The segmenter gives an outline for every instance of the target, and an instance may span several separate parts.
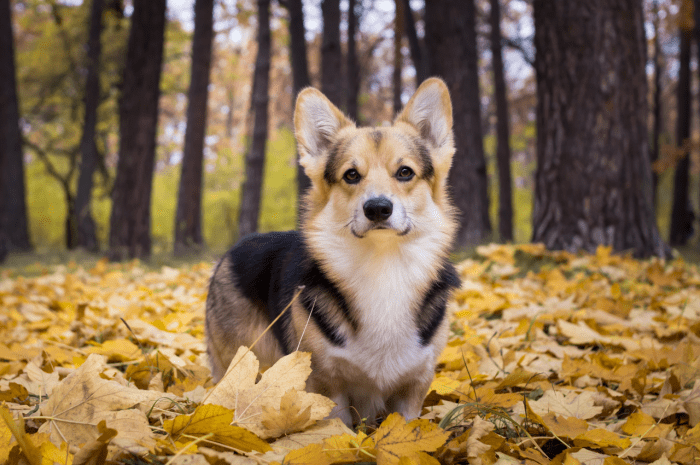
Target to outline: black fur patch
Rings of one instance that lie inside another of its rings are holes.
[[[419,335],[423,346],[428,345],[445,317],[446,305],[449,297],[452,290],[462,285],[458,275],[452,264],[446,261],[439,275],[437,280],[434,281],[424,297],[417,318],[417,323],[419,330]]]
[[[431,156],[429,151],[426,145],[423,141],[419,139],[414,139],[415,150],[418,155],[421,164],[422,174],[422,178],[426,179],[430,179],[434,174],[434,169]]]
[[[375,129],[370,132],[370,136],[375,144],[375,148],[378,148],[381,142],[383,136],[381,131]]]

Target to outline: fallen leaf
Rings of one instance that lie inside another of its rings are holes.
[[[399,413],[393,413],[385,419],[377,430],[374,437],[377,453],[377,465],[389,465],[398,464],[401,457],[407,457],[416,460],[420,460],[419,451],[430,452],[437,450],[450,435],[433,423],[419,418],[408,423]]]

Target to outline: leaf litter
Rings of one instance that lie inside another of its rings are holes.
[[[362,423],[353,431],[336,419],[325,419],[335,405],[324,396],[303,391],[311,370],[309,353],[292,353],[262,373],[251,350],[241,347],[223,380],[215,387],[211,381],[203,338],[204,309],[210,264],[150,270],[139,263],[110,264],[103,260],[89,270],[73,264],[45,269],[39,276],[22,276],[19,270],[0,271],[0,463],[35,465],[107,463],[172,464],[330,464],[335,463],[533,465],[700,464],[700,271],[684,261],[636,260],[601,247],[593,255],[546,251],[542,245],[491,245],[478,247],[476,256],[456,265],[464,283],[448,306],[452,317],[450,341],[442,354],[420,418],[409,421],[392,413],[375,429]]]

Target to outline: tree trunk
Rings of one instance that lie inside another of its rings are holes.
[[[572,0],[568,1],[534,0],[537,94],[537,165],[533,222],[533,242],[542,242],[550,249],[595,251],[598,245],[610,245],[617,251],[632,250],[638,256],[667,255],[668,249],[659,236],[651,205],[651,176],[648,149],[647,115],[646,48],[641,0]]]
[[[426,47],[431,57],[431,73],[443,78],[449,87],[452,98],[456,152],[449,178],[455,204],[461,213],[456,245],[460,247],[476,245],[485,239],[491,230],[488,209],[489,202],[487,188],[486,166],[483,151],[475,24],[475,9],[474,0],[444,0],[426,3],[425,13]]]
[[[426,79],[429,77],[429,71],[430,67],[428,62],[428,58],[424,51],[424,47],[418,38],[414,19],[413,12],[410,6],[410,0],[401,0],[403,6],[405,26],[404,29],[408,38],[411,53],[411,57],[413,62],[416,74],[416,88]]]
[[[77,245],[95,253],[99,248],[96,237],[95,224],[91,210],[93,178],[97,163],[98,154],[95,136],[100,93],[99,70],[99,63],[101,51],[102,14],[104,5],[103,0],[92,0],[87,57],[87,71],[85,95],[85,111],[83,131],[80,147],[81,155],[80,172],[74,206],[72,211],[76,218],[71,226],[77,229],[70,234],[75,233]]]
[[[174,254],[181,255],[191,249],[203,246],[201,218],[203,163],[204,142],[206,129],[208,94],[210,75],[213,34],[213,14],[214,0],[195,0],[195,21],[192,54],[191,78],[188,96],[187,123],[175,221]]]
[[[359,84],[359,69],[357,61],[357,56],[356,35],[358,19],[356,0],[349,0],[348,19],[347,67],[347,115],[351,117],[354,121],[358,121],[358,106]]]
[[[693,233],[694,213],[690,203],[689,194],[689,172],[690,162],[689,158],[691,113],[690,65],[692,34],[692,29],[681,27],[680,35],[679,76],[677,87],[677,121],[676,144],[683,155],[675,167],[674,180],[673,203],[671,218],[669,239],[670,245],[675,246],[684,245]]]
[[[499,0],[491,0],[491,45],[497,120],[497,158],[499,185],[499,233],[501,241],[508,242],[513,241],[513,229],[512,222],[513,212],[512,203],[511,156],[509,134],[509,119],[507,93],[502,55],[500,21],[500,9]]]
[[[23,155],[19,122],[19,107],[15,71],[15,63],[10,0],[0,0],[0,151],[3,152],[4,165],[0,173],[0,188],[0,195],[4,200],[3,214],[0,218],[0,230],[5,237],[6,249],[25,251],[31,249],[28,230]]]
[[[271,46],[269,18],[270,0],[258,0],[258,48],[254,74],[253,93],[251,101],[251,110],[254,114],[253,140],[245,160],[245,180],[242,187],[238,237],[242,237],[257,231],[260,208],[263,179],[268,119],[268,95]]]
[[[659,159],[660,148],[661,122],[662,109],[661,106],[661,97],[662,93],[661,80],[662,69],[661,62],[662,51],[659,39],[660,30],[659,25],[659,15],[658,0],[654,0],[653,7],[654,47],[654,55],[653,59],[654,69],[653,123],[653,127],[651,151],[650,157],[652,165]],[[656,208],[657,191],[658,181],[658,174],[652,170],[652,179],[653,207]]]
[[[402,0],[395,0],[395,7],[394,30],[394,42],[393,85],[393,115],[398,114],[402,107],[401,95],[402,93],[402,71],[403,63],[401,49],[402,49],[403,29],[405,20],[404,16]]]
[[[321,51],[321,90],[332,103],[339,107],[343,107],[343,80],[340,79],[341,73],[342,53],[340,35],[340,4],[339,0],[322,0],[323,33]]]
[[[110,259],[121,260],[128,258],[147,258],[151,251],[150,223],[151,219],[150,211],[152,183],[156,144],[156,132],[158,116],[159,86],[163,53],[166,0],[134,0],[134,6],[124,74],[122,95],[120,101],[120,138],[119,157],[112,198],[113,202],[110,223]]]
[[[302,0],[288,0],[287,4],[290,18],[289,26],[290,34],[290,53],[292,65],[293,79],[293,95],[294,103],[299,92],[306,87],[310,85],[307,56],[307,49],[305,35],[305,31]],[[297,218],[301,217],[299,205],[305,193],[310,186],[310,180],[306,175],[302,167],[298,162],[299,156],[297,152],[297,204]]]

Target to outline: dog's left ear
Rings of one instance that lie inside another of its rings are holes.
[[[294,118],[295,134],[300,155],[300,162],[309,177],[314,179],[316,172],[322,169],[321,165],[330,147],[337,137],[338,132],[345,127],[354,125],[329,99],[316,89],[310,87],[301,91],[297,97]]]
[[[445,172],[449,169],[454,151],[453,133],[452,129],[453,121],[451,100],[446,84],[440,78],[429,78],[423,82],[401,112],[396,118],[394,124],[405,123],[415,128],[421,137],[428,142],[436,162],[446,167]]]

